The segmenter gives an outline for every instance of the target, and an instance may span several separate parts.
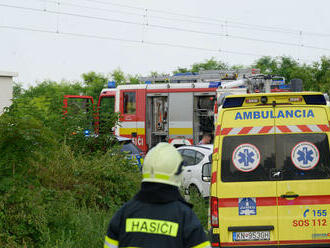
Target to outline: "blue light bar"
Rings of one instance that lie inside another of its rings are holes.
[[[88,130],[84,130],[84,134],[85,136],[89,136],[90,134],[90,130],[86,129]]]
[[[116,88],[116,82],[114,81],[109,81],[108,84],[108,88]]]
[[[152,82],[150,81],[145,81],[145,84],[152,84]]]
[[[219,88],[217,87],[221,86],[221,82],[220,81],[216,82],[215,81],[211,81],[210,83],[209,81],[209,88]]]
[[[291,88],[290,85],[281,84],[280,86],[279,84],[279,89],[290,89]]]

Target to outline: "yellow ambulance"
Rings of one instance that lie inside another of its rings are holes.
[[[226,97],[219,111],[213,155],[210,198],[210,236],[213,247],[330,247],[330,160],[329,143],[330,129],[329,125],[330,115],[330,110],[323,94],[314,92],[294,92],[290,93],[273,93],[234,95]]]

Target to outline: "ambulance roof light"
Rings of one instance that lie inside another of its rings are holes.
[[[268,100],[267,97],[268,96],[262,96],[261,98],[261,102],[262,104],[266,104]]]
[[[116,82],[114,81],[109,81],[108,84],[108,88],[116,88]]]
[[[246,99],[246,103],[258,103],[259,101],[260,100],[255,98],[253,99]]]
[[[289,98],[289,101],[292,102],[301,102],[302,100],[302,98],[300,97],[293,97]]]

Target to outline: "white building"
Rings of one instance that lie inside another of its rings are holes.
[[[2,114],[4,108],[10,106],[13,96],[13,77],[17,77],[18,75],[17,73],[11,72],[0,71],[0,114]]]

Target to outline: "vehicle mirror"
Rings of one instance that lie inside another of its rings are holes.
[[[202,180],[205,182],[210,182],[211,180],[211,163],[207,163],[203,165],[202,170]]]
[[[209,162],[212,162],[212,155],[214,154],[210,154],[209,157]]]

